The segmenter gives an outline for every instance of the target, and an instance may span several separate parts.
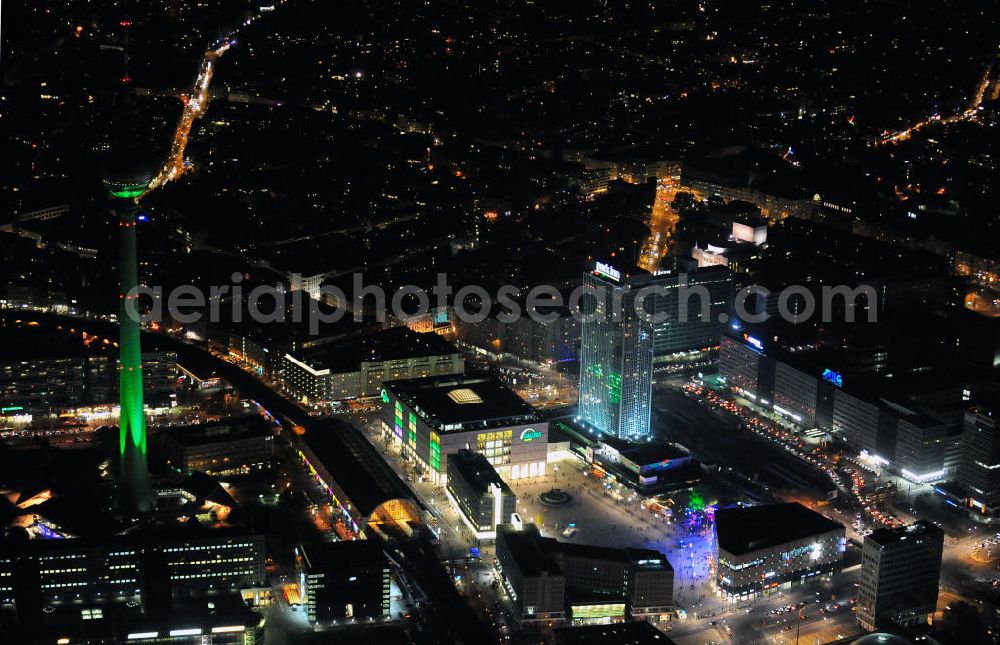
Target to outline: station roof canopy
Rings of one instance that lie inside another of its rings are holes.
[[[369,516],[382,504],[396,499],[411,500],[415,499],[410,489],[355,427],[334,419],[321,419],[310,425],[302,438],[340,487],[351,502],[363,516]]]

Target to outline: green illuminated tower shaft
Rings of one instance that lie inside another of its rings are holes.
[[[126,15],[121,18],[122,65],[109,134],[109,149],[113,151],[103,162],[102,182],[111,200],[119,224],[119,381],[120,393],[119,467],[115,505],[122,514],[133,517],[153,509],[153,498],[147,470],[147,443],[144,413],[143,386],[138,309],[131,300],[138,282],[136,227],[138,208],[137,199],[146,191],[155,173],[145,160],[145,147],[136,133],[142,129],[138,124],[139,110],[135,102],[135,94],[130,85],[128,49],[128,27],[133,23]]]
[[[136,216],[138,209],[135,190],[125,190],[111,193],[115,198],[115,209],[119,217],[120,249],[119,365],[120,373],[120,467],[117,505],[122,512],[139,513],[152,510],[152,497],[147,468],[147,439],[145,426],[139,321],[137,317],[137,308],[132,300],[138,283],[137,272]]]

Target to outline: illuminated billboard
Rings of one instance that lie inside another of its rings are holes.
[[[620,271],[605,263],[601,262],[596,262],[595,269],[596,273],[615,281],[620,281],[621,277]]]

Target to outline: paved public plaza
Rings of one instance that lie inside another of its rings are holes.
[[[518,498],[517,511],[523,521],[536,523],[543,535],[563,541],[620,548],[629,547],[650,548],[665,552],[675,571],[674,597],[681,618],[659,625],[680,645],[692,645],[712,642],[741,644],[764,643],[782,644],[795,642],[797,626],[799,643],[822,643],[858,632],[849,601],[855,594],[856,571],[781,592],[736,607],[713,594],[711,583],[714,566],[714,532],[710,517],[694,522],[679,510],[678,517],[669,520],[645,506],[633,492],[596,475],[586,464],[572,456],[548,464],[546,477],[533,480],[521,480],[509,483]],[[462,573],[459,589],[470,593],[485,607],[510,619],[509,609],[500,607],[503,600],[502,589],[491,589],[493,545],[476,542],[442,488],[422,479],[412,466],[400,460],[399,447],[387,442],[376,422],[358,416],[357,421],[393,467],[409,483],[437,519],[433,524],[440,537],[442,558],[455,562],[469,555],[471,547],[479,547],[483,561],[472,570],[463,564],[455,564],[455,574]],[[540,494],[557,487],[573,497],[566,505],[550,506],[539,501]],[[774,608],[806,602],[800,626],[795,612],[771,613]],[[680,501],[687,499],[686,492],[674,496]]]

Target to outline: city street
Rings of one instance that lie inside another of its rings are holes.
[[[750,603],[735,610],[706,617],[700,620],[688,618],[675,622],[667,632],[679,645],[699,645],[713,640],[740,645],[786,644],[795,642],[797,626],[799,630],[799,643],[806,645],[820,644],[861,632],[856,625],[850,600],[855,588],[856,573],[848,572],[811,584],[787,589]]]

